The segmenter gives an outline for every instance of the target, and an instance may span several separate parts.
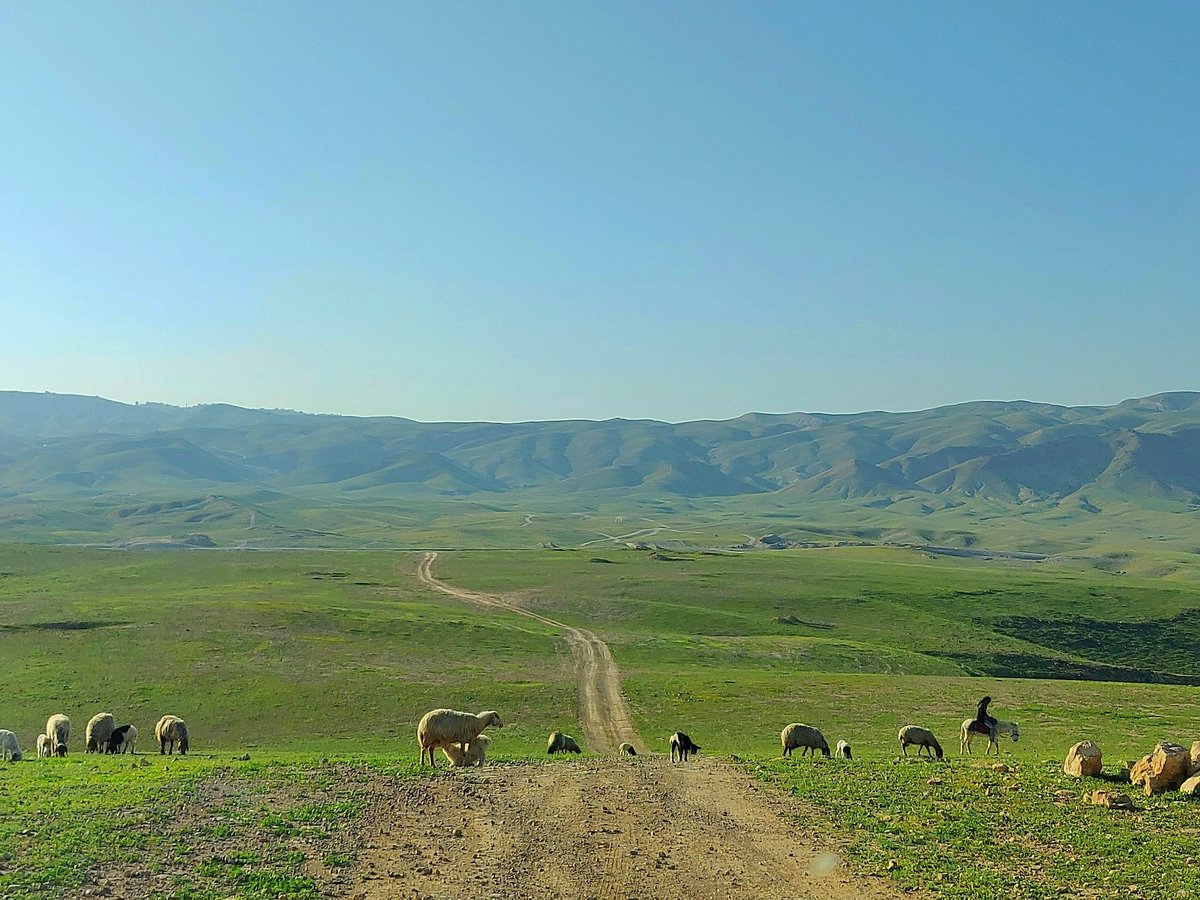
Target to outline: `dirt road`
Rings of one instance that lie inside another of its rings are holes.
[[[701,756],[685,764],[675,764],[662,754],[458,769],[441,777],[374,784],[372,806],[351,836],[359,860],[342,888],[355,898],[651,898],[655,900],[769,898],[881,898],[898,896],[884,881],[853,876],[821,837],[821,824],[791,797],[766,789],[730,762]],[[619,672],[607,647],[593,632],[537,614],[501,597],[449,585],[433,576],[436,553],[426,552],[419,561],[417,575],[427,586],[483,608],[502,609],[562,629],[576,659],[583,733],[591,750],[605,753],[626,739],[643,749],[620,688]]]
[[[837,857],[786,814],[804,815],[787,799],[755,784],[730,764],[707,758],[679,765],[659,755],[457,770],[452,777],[396,781],[379,794],[354,835],[359,859],[340,891],[360,900],[403,898],[618,898],[669,900],[800,898],[822,900],[897,897],[883,880],[851,876]]]
[[[431,570],[438,553],[430,551],[423,554],[418,563],[417,578],[432,588],[479,606],[503,610],[527,617],[562,630],[576,662],[581,727],[588,749],[598,753],[610,752],[624,742],[633,743],[638,750],[644,749],[644,744],[635,731],[629,706],[621,691],[619,672],[607,645],[589,630],[568,625],[525,609],[500,597],[456,587],[439,580]]]

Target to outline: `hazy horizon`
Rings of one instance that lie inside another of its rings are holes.
[[[0,9],[0,121],[7,123],[5,192],[0,202],[0,302],[6,335],[0,386],[187,405],[218,400],[250,408],[299,408],[436,421],[649,418],[676,422],[762,411],[915,410],[986,398],[1047,397],[1062,405],[1105,405],[1193,381],[1200,277],[1200,111],[1196,104],[1200,6],[1172,1],[1141,8],[1115,3],[819,7],[799,4],[409,5],[367,1],[344,4],[66,5]]]
[[[1157,391],[1104,403],[1063,403],[1052,400],[1033,398],[977,398],[948,404],[902,409],[867,408],[842,411],[818,409],[783,409],[779,410],[749,409],[727,416],[704,415],[691,419],[668,419],[644,416],[613,416],[598,418],[579,415],[562,417],[538,417],[523,419],[477,418],[467,419],[423,419],[401,413],[361,414],[288,406],[247,406],[222,400],[199,401],[194,403],[175,403],[151,399],[129,400],[76,391],[27,391],[0,387],[0,393],[6,392],[77,397],[115,402],[130,406],[159,405],[185,409],[212,406],[231,406],[253,411],[298,413],[304,415],[361,418],[398,418],[425,424],[451,424],[477,422],[492,424],[518,424],[538,422],[607,421],[654,421],[666,424],[682,424],[695,421],[726,421],[750,415],[819,415],[850,416],[877,413],[902,415],[978,403],[997,403],[1004,404],[1027,403],[1066,408],[1108,408],[1128,401],[1166,394],[1185,394],[1200,393],[1200,388],[1185,388]]]

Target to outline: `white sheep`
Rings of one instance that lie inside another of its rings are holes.
[[[20,761],[22,758],[22,752],[18,743],[16,736],[12,731],[0,729],[0,756],[6,761]]]
[[[898,733],[898,738],[903,754],[907,757],[907,746],[912,745],[918,746],[917,756],[920,756],[921,748],[925,748],[931,757],[935,752],[938,759],[942,759],[944,754],[940,745],[930,730],[919,726],[909,725],[901,728]]]
[[[37,740],[37,758],[50,758],[53,753],[53,747],[49,737],[45,734],[39,734]]]
[[[186,723],[179,717],[172,715],[164,715],[155,726],[155,737],[160,747],[160,754],[173,753],[177,742],[181,755],[186,755],[189,749],[189,737]]]
[[[136,743],[138,735],[138,730],[134,725],[130,724],[115,728],[108,740],[107,752],[113,754],[129,752],[136,753]]]
[[[818,728],[801,723],[793,723],[786,726],[782,731],[780,737],[784,757],[789,757],[794,749],[802,748],[802,755],[810,753],[814,756],[816,751],[820,750],[825,758],[831,755],[827,742]]]
[[[558,731],[552,731],[548,737],[547,750],[547,754],[568,753],[580,754],[581,750],[575,739],[571,736]]]
[[[620,745],[618,749],[619,753],[630,756],[636,756],[637,754],[635,747],[631,743],[625,742]]]
[[[429,711],[422,717],[417,730],[417,737],[421,752],[421,765],[427,752],[431,766],[436,767],[434,749],[443,749],[452,744],[467,746],[488,727],[503,728],[503,723],[497,711],[489,710],[475,714],[440,708]]]
[[[483,766],[486,760],[486,754],[491,742],[489,737],[485,734],[480,734],[467,745],[453,744],[442,748],[443,753],[454,767]]]
[[[65,714],[54,714],[47,721],[45,733],[51,744],[55,756],[62,757],[67,756],[67,747],[71,732],[71,721]]]
[[[838,740],[836,747],[836,755],[842,758],[848,759],[852,759],[852,753],[851,746],[846,740]]]
[[[115,727],[115,719],[111,713],[101,712],[92,717],[87,724],[85,731],[85,753],[105,753],[108,741]]]

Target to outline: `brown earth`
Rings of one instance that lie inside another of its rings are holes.
[[[423,554],[418,563],[417,577],[428,586],[482,608],[501,609],[527,617],[562,630],[576,662],[580,707],[580,724],[588,749],[600,753],[613,751],[623,742],[632,743],[639,751],[645,746],[634,729],[630,708],[621,691],[619,672],[607,645],[589,630],[572,626],[528,610],[503,598],[450,585],[434,577],[431,567],[438,554],[431,551]]]
[[[701,757],[676,765],[663,755],[637,756],[456,770],[454,777],[394,783],[395,796],[381,796],[360,823],[361,842],[350,895],[359,898],[472,897],[517,898],[864,898],[896,896],[886,883],[852,876],[826,842],[815,838],[821,824],[790,797],[763,788],[730,762]],[[620,687],[619,672],[606,645],[592,632],[525,609],[513,600],[449,585],[432,574],[436,553],[426,552],[418,562],[417,577],[430,587],[482,608],[504,609],[562,629],[576,661],[583,735],[593,752],[609,752],[625,740],[644,750]]]
[[[756,784],[730,762],[699,758],[686,764],[674,764],[662,755],[460,769],[450,777],[396,781],[355,826],[358,861],[338,890],[354,898],[640,898],[822,898],[880,898],[897,896],[883,880],[851,876],[837,855],[813,833],[819,827],[791,798]]]

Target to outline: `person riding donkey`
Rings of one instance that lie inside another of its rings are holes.
[[[994,742],[996,738],[996,729],[997,719],[988,714],[988,706],[993,698],[989,696],[984,696],[978,704],[976,717],[971,726],[971,730],[984,735]]]

